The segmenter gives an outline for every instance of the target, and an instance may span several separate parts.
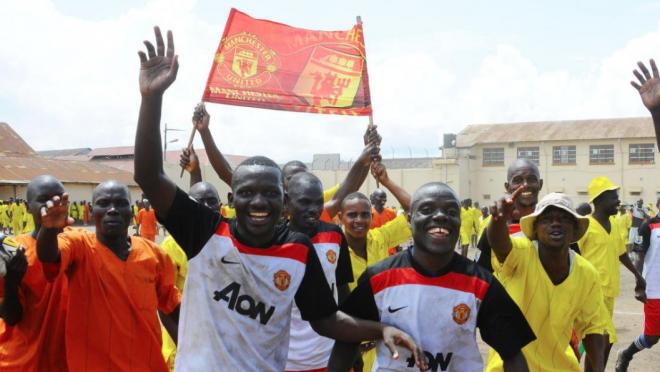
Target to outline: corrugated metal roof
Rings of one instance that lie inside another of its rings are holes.
[[[6,123],[0,121],[0,156],[35,156],[36,152]]]
[[[58,178],[61,182],[76,183],[90,183],[95,184],[106,180],[113,179],[117,180],[131,186],[136,186],[131,173],[101,164],[85,161],[68,161],[56,159],[51,159],[34,156],[12,157],[7,156],[0,159],[0,183],[27,183],[33,178],[39,175],[48,174]]]
[[[652,119],[648,117],[636,118],[595,119],[585,120],[559,121],[530,122],[502,124],[480,124],[470,125],[457,134],[457,147],[469,147],[479,144],[487,144],[517,142],[578,140],[612,139],[627,138],[654,138],[655,134]]]
[[[84,156],[93,150],[90,148],[75,148],[73,149],[50,150],[42,151],[37,151],[38,155],[46,157],[56,157],[61,158],[67,156]],[[70,160],[75,160],[74,158]]]

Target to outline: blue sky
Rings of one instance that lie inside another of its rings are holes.
[[[364,21],[375,117],[383,136],[384,154],[399,156],[435,154],[444,132],[459,132],[466,124],[501,122],[635,116],[646,115],[634,90],[628,85],[636,60],[660,55],[660,2],[632,1],[333,1],[325,4],[314,1],[127,1],[28,0],[3,2],[0,6],[0,75],[6,83],[0,91],[0,121],[8,122],[37,149],[132,145],[139,102],[137,87],[138,60],[135,52],[150,35],[154,23],[173,30],[181,62],[179,77],[166,96],[163,118],[171,126],[187,128],[192,108],[200,95],[229,10],[233,6],[257,18],[263,18],[311,29],[349,29],[359,13]],[[310,161],[313,153],[339,152],[347,159],[358,156],[365,119],[302,114],[215,105],[211,105],[212,132],[227,153],[269,155],[280,161],[296,158]]]

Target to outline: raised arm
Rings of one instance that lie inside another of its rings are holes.
[[[16,325],[22,319],[23,309],[19,298],[18,289],[27,269],[28,264],[24,248],[20,248],[7,264],[7,272],[4,278],[4,290],[0,307],[0,316],[8,326],[12,326]]]
[[[391,192],[398,201],[406,213],[410,211],[411,203],[411,198],[410,194],[401,187],[392,181],[389,177],[387,173],[386,167],[380,162],[376,162],[371,164],[371,171],[374,177],[386,188]]]
[[[55,263],[60,262],[60,253],[57,239],[57,235],[65,227],[71,225],[75,222],[72,218],[68,216],[68,193],[63,193],[62,197],[56,196],[46,202],[46,205],[41,208],[41,227],[37,236],[37,254],[40,261],[46,263]]]
[[[345,197],[351,193],[356,191],[361,187],[369,173],[370,164],[375,161],[380,161],[380,138],[374,126],[369,128],[365,136],[366,144],[360,156],[350,169],[346,177],[335,194],[333,196],[331,200],[325,203],[324,207],[332,218],[339,212],[341,203]]]
[[[631,81],[631,85],[638,91],[645,107],[650,111],[654,124],[658,148],[660,148],[660,75],[654,59],[650,59],[649,63],[652,71],[652,75],[642,61],[637,63],[639,70],[633,70],[633,74],[635,75],[639,82]]]
[[[199,103],[195,109],[195,112],[193,116],[193,124],[201,136],[209,161],[219,178],[229,186],[231,186],[233,171],[230,165],[218,148],[209,129],[210,116],[206,110],[204,103]]]
[[[163,94],[176,78],[178,67],[178,57],[174,53],[174,44],[171,30],[167,34],[167,50],[159,28],[155,26],[156,49],[150,41],[144,41],[148,55],[141,51],[138,52],[141,65],[139,81],[141,100],[135,143],[134,178],[145,194],[158,215],[163,219],[167,216],[175,196],[176,186],[165,174],[163,170],[163,158],[160,131],[160,125]]]
[[[490,207],[491,220],[486,232],[489,243],[499,262],[504,262],[508,256],[512,248],[512,244],[507,223],[512,217],[514,211],[515,199],[525,190],[525,186],[521,186],[510,196],[506,196],[501,199],[495,204]]]
[[[200,168],[199,159],[192,147],[189,149],[184,149],[180,157],[180,166],[187,171],[190,175],[190,188],[197,183],[202,181],[201,169]]]

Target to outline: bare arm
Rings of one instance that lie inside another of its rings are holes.
[[[373,175],[380,183],[382,185],[390,191],[398,201],[404,210],[406,212],[410,212],[411,204],[411,198],[410,194],[401,187],[392,181],[389,177],[387,173],[386,167],[380,162],[376,163],[372,163],[371,167],[371,171]]]
[[[165,175],[163,168],[162,147],[160,133],[160,125],[163,95],[166,90],[175,80],[178,68],[177,56],[174,55],[174,44],[171,30],[167,34],[167,52],[166,50],[159,27],[154,27],[157,49],[148,41],[144,42],[148,52],[148,56],[142,51],[138,52],[141,63],[139,83],[142,98],[140,108],[135,143],[134,179],[142,189],[153,207],[160,217],[166,217],[174,199],[176,191],[176,185]]]
[[[526,360],[522,352],[518,352],[517,354],[512,357],[503,360],[503,368],[505,372],[529,372],[528,366]]]
[[[589,360],[592,367],[592,371],[597,372],[604,372],[604,352],[606,343],[605,342],[605,336],[600,334],[587,334],[583,340],[583,343],[585,348],[586,356]]]
[[[60,253],[57,239],[57,235],[65,227],[74,223],[74,219],[68,216],[68,193],[63,193],[62,197],[56,196],[46,202],[46,205],[41,208],[41,225],[37,237],[37,255],[40,261],[46,263],[55,263],[60,262]]]
[[[178,324],[179,320],[180,304],[170,314],[166,314],[159,310],[158,309],[158,314],[162,324],[176,345],[178,342]]]
[[[19,298],[18,289],[27,269],[28,264],[24,248],[20,248],[15,255],[7,264],[7,272],[4,279],[4,291],[2,299],[0,303],[0,316],[8,326],[12,326],[16,325],[22,319],[23,309]]]
[[[379,161],[380,157],[377,137],[371,137],[372,139],[365,147],[357,161],[353,164],[346,177],[335,194],[333,196],[331,200],[325,203],[324,207],[332,218],[340,211],[341,203],[345,197],[351,193],[356,191],[361,187],[369,173],[370,165],[374,160]],[[379,136],[376,132],[374,136]]]
[[[219,178],[229,186],[231,186],[233,171],[230,165],[218,148],[209,129],[210,116],[206,110],[204,103],[199,103],[196,108],[193,117],[193,124],[201,136],[209,161]]]
[[[347,343],[339,341],[336,341],[333,347],[327,368],[327,372],[346,372],[350,370],[359,356],[359,343]]]
[[[639,93],[643,103],[650,112],[653,120],[658,148],[660,148],[660,76],[655,62],[652,58],[649,62],[652,71],[652,75],[641,61],[638,64],[639,70],[633,70],[633,74],[635,75],[639,82],[631,81],[631,84]]]
[[[640,273],[632,262],[628,254],[629,253],[623,253],[619,258],[620,262],[634,275],[636,280],[635,292],[635,296],[639,301],[645,302],[645,297],[646,282],[641,273]]]
[[[409,335],[396,328],[373,321],[359,319],[339,311],[325,318],[318,320],[310,321],[311,326],[318,334],[343,342],[353,344],[366,340],[382,340],[392,354],[392,358],[398,359],[399,355],[396,346],[399,345],[409,349],[412,353],[418,367],[424,369],[427,367],[422,365],[422,359],[423,353]],[[342,356],[342,365],[345,363]],[[350,350],[347,346],[345,350]],[[350,364],[352,365],[353,359]]]
[[[510,253],[512,248],[512,244],[508,229],[507,221],[511,219],[514,210],[515,200],[525,189],[525,186],[519,188],[509,197],[504,197],[495,204],[490,207],[491,219],[490,223],[486,231],[488,241],[499,262],[504,262]]]

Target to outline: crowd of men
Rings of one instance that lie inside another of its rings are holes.
[[[297,160],[281,167],[265,156],[250,157],[232,170],[209,131],[210,117],[202,103],[195,108],[192,121],[203,140],[210,163],[222,181],[231,186],[231,200],[223,206],[215,186],[203,181],[195,151],[185,150],[180,161],[192,179],[188,192],[181,189],[163,172],[160,122],[164,94],[176,77],[179,64],[171,31],[164,40],[159,29],[155,28],[156,45],[145,40],[146,52],[139,52],[141,100],[135,144],[135,178],[145,196],[133,205],[127,186],[111,179],[96,186],[86,213],[70,200],[62,182],[47,174],[34,178],[28,186],[23,213],[32,216],[34,226],[5,224],[4,216],[20,216],[18,200],[3,208],[3,231],[12,234],[19,247],[13,251],[5,244],[0,252],[6,275],[0,279],[0,371],[405,371],[417,369],[447,371],[579,371],[581,358],[587,371],[604,371],[616,334],[613,319],[614,299],[619,295],[621,263],[636,277],[635,297],[644,303],[644,328],[637,340],[618,352],[615,370],[626,371],[635,354],[656,344],[660,335],[660,218],[647,214],[620,212],[619,187],[605,177],[596,177],[589,183],[589,212],[578,214],[566,194],[550,193],[538,199],[544,185],[537,165],[523,158],[510,163],[504,182],[503,197],[483,211],[442,182],[430,182],[411,193],[389,178],[378,151],[382,139],[374,125],[362,137],[363,152],[341,183],[324,191],[321,181]],[[660,132],[660,79],[654,60],[650,61],[651,72],[640,62],[633,83],[653,117],[656,133]],[[369,197],[357,191],[370,173],[397,199],[404,213],[385,208],[386,193],[379,189]],[[476,341],[476,330],[490,348],[487,361],[483,362]],[[80,212],[92,221],[94,232],[73,225]],[[641,269],[632,263],[626,246],[637,247]],[[167,237],[157,246],[158,221],[167,230]],[[476,261],[466,257],[471,243],[480,250]],[[131,234],[130,225],[138,225],[138,234]]]

